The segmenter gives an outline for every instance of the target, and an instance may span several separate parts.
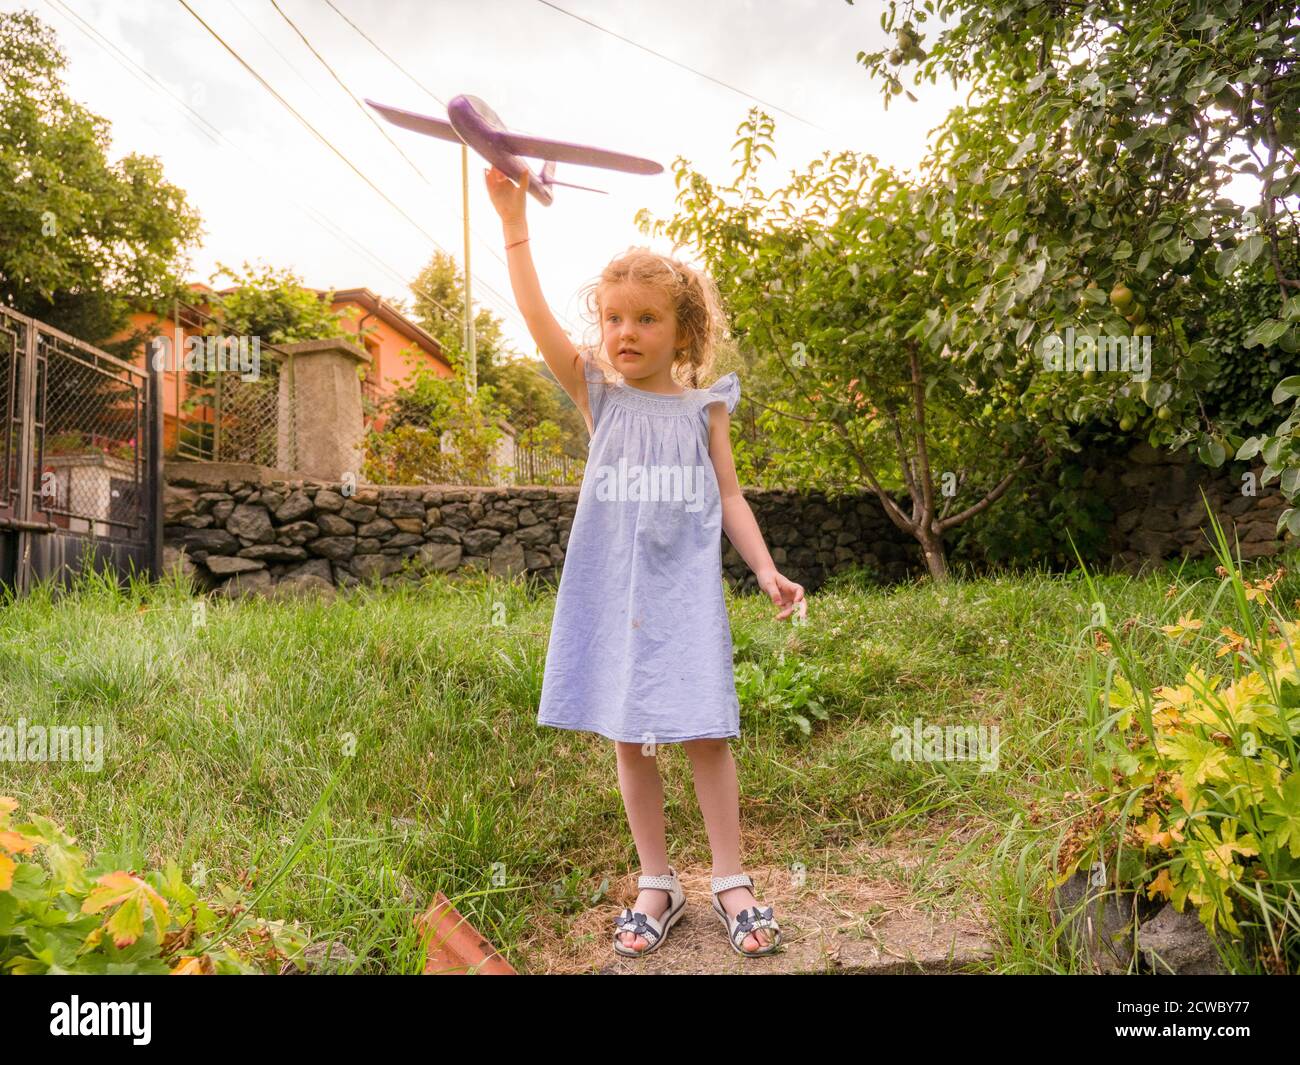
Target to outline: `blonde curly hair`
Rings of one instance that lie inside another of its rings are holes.
[[[611,260],[596,279],[584,287],[580,296],[587,320],[596,330],[596,343],[587,345],[606,374],[616,372],[603,354],[601,339],[601,297],[610,285],[627,282],[642,285],[663,293],[674,312],[679,335],[685,338],[685,346],[675,355],[671,370],[673,378],[684,387],[697,388],[715,363],[719,346],[728,337],[728,328],[716,285],[708,275],[674,258],[655,253],[644,247],[635,247]]]

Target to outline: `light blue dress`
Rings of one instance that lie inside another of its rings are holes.
[[[741,393],[737,375],[731,372],[706,389],[693,389],[676,396],[656,394],[621,382],[608,384],[600,369],[584,355],[584,371],[593,424],[587,462],[558,587],[537,720],[539,724],[594,732],[613,740],[660,744],[739,735],[739,705],[734,682],[731,633],[725,603],[721,564],[721,504],[716,476],[708,450],[709,404],[722,401],[731,413]]]

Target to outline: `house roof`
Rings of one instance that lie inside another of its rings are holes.
[[[378,295],[367,288],[352,288],[333,291],[333,302],[357,304],[378,317],[400,334],[423,348],[450,368],[450,364],[443,354],[441,343],[427,331],[412,321]],[[231,286],[217,291],[201,283],[191,283],[190,289],[224,296],[237,291],[239,286]],[[330,294],[329,290],[307,289],[322,299]]]
[[[333,303],[355,303],[378,317],[392,328],[410,340],[418,344],[447,364],[440,343],[431,334],[408,318],[378,295],[367,288],[338,289],[333,292]],[[322,298],[329,294],[327,290],[313,290]]]

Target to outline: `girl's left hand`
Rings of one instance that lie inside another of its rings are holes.
[[[759,586],[781,609],[776,616],[776,620],[783,620],[790,616],[798,606],[801,618],[806,617],[806,602],[804,598],[805,592],[803,586],[788,579],[774,570],[758,579]]]

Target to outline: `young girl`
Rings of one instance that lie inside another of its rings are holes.
[[[739,398],[739,380],[731,372],[706,389],[694,387],[711,364],[722,321],[715,289],[707,278],[675,260],[636,249],[612,261],[588,293],[588,307],[597,314],[605,358],[623,381],[610,382],[593,352],[580,354],[559,326],[543,298],[530,253],[525,215],[527,173],[518,186],[495,167],[486,173],[487,187],[501,219],[515,300],[547,365],[582,413],[591,433],[589,454],[557,593],[538,716],[539,724],[596,732],[614,741],[621,792],[642,868],[636,902],[616,920],[613,950],[634,957],[656,950],[681,915],[686,900],[666,852],[662,785],[655,756],[657,744],[682,743],[691,761],[696,791],[712,849],[712,903],[736,952],[749,956],[771,954],[781,941],[772,909],[758,907],[751,879],[740,870],[738,778],[727,739],[739,735],[739,712],[721,573],[721,532],[728,536],[786,620],[804,599],[804,588],[778,573],[738,484],[730,444],[728,416]]]

